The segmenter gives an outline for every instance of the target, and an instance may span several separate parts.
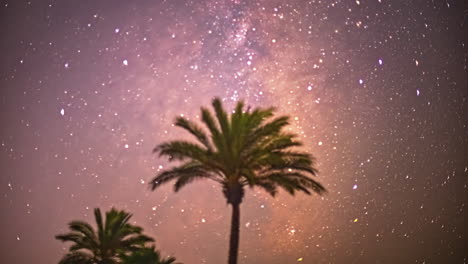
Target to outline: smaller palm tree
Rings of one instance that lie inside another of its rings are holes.
[[[91,225],[83,221],[73,221],[69,223],[69,227],[72,232],[65,234],[56,236],[56,239],[66,242],[69,241],[74,243],[70,247],[70,252],[63,257],[59,264],[113,264],[118,263],[118,256],[126,253],[144,248],[145,243],[154,241],[152,238],[142,234],[143,228],[127,223],[132,215],[124,211],[119,211],[113,208],[107,212],[105,222],[103,220],[100,209],[96,208],[94,211],[95,218],[97,225],[96,232]]]
[[[122,258],[122,264],[182,264],[180,263],[175,263],[176,259],[177,258],[173,257],[162,258],[160,252],[156,250],[154,246],[150,247],[148,247],[142,248],[133,252],[129,255],[123,255]]]

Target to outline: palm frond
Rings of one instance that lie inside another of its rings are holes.
[[[297,147],[302,146],[302,142],[295,140],[297,136],[293,134],[279,134],[273,137],[272,137],[267,140],[263,141],[265,144],[261,147],[263,148],[267,151],[282,151],[293,147]]]
[[[87,241],[83,241],[80,243],[72,244],[69,249],[70,251],[71,252],[80,250],[84,249],[85,250],[89,250],[91,251],[96,247]]]
[[[73,221],[69,223],[69,227],[72,231],[83,234],[84,238],[85,239],[96,245],[97,245],[97,241],[98,239],[95,232],[91,226],[87,223],[83,221]]]
[[[206,170],[201,170],[199,173],[189,174],[180,175],[177,179],[174,186],[174,191],[177,192],[183,187],[188,184],[196,180],[201,179],[210,179],[219,182],[219,181],[210,171]]]
[[[140,234],[142,233],[143,229],[142,227],[132,225],[126,222],[122,228],[118,230],[118,237],[123,238],[124,238],[131,235]]]
[[[129,237],[124,240],[121,241],[121,243],[122,247],[129,250],[133,250],[137,248],[139,248],[143,246],[147,243],[154,242],[154,239],[148,236],[144,235],[136,235],[138,236],[133,236]]]
[[[106,223],[108,219],[109,227],[109,233],[113,235],[112,239],[119,241],[124,238],[120,234],[122,229],[129,228],[128,222],[132,215],[132,214],[122,211],[117,211],[113,207],[111,211],[107,213],[106,218]]]
[[[268,181],[284,189],[291,194],[294,195],[295,190],[299,190],[309,195],[311,194],[310,190],[318,194],[322,194],[326,192],[326,190],[321,184],[309,177],[301,173],[297,172],[290,172],[284,173],[278,172],[280,173],[268,173],[258,177],[264,181]]]
[[[313,175],[317,175],[317,170],[313,166],[313,158],[309,155],[305,155],[298,153],[274,151],[276,152],[263,152],[259,153],[263,156],[258,156],[257,159],[250,163],[250,165],[258,169],[258,173],[273,172],[279,172],[296,170],[309,173]]]
[[[181,165],[162,172],[150,181],[151,189],[153,190],[165,183],[173,180],[191,176],[196,177],[201,177],[208,173],[212,176],[209,177],[214,180],[219,180],[212,174],[214,170],[212,167],[208,167],[197,161],[191,161]],[[180,189],[181,185],[178,189],[176,190]],[[186,180],[181,180],[184,181]]]
[[[236,106],[234,112],[231,116],[231,125],[234,127],[234,126],[239,127],[239,121],[243,115],[243,111],[244,103],[243,101],[239,101]],[[237,131],[234,129],[233,129],[233,131]]]
[[[284,126],[288,125],[289,123],[289,117],[287,116],[280,116],[280,117],[273,119],[273,120],[266,123],[257,127],[256,128],[256,129],[252,131],[251,135],[249,135],[249,139],[246,143],[246,147],[248,150],[248,147],[252,145],[256,142],[261,142],[265,139],[263,138],[274,136],[278,134]]]
[[[97,234],[99,241],[103,241],[104,237],[104,225],[101,212],[99,208],[95,208],[94,210],[94,214],[97,225]]]
[[[219,143],[221,133],[211,113],[208,109],[202,107],[201,110],[201,114],[203,123],[204,123],[209,130],[211,134],[213,143],[216,145],[219,145],[220,141]]]
[[[212,152],[213,148],[206,134],[203,130],[203,129],[198,126],[195,122],[191,121],[188,120],[182,117],[177,117],[176,120],[175,125],[185,129],[186,130],[194,136],[195,136],[198,141],[204,145],[207,149],[208,150]]]
[[[93,264],[95,263],[94,259],[92,255],[88,253],[77,251],[76,252],[72,252],[67,254],[60,260],[59,264]]]
[[[215,114],[217,118],[222,133],[225,137],[225,139],[229,139],[230,137],[230,126],[228,116],[226,112],[223,108],[221,100],[218,98],[214,98],[212,102],[213,107],[215,111]]]
[[[81,249],[86,249],[91,250],[96,247],[95,246],[96,244],[92,242],[88,239],[82,234],[80,233],[76,233],[72,232],[67,234],[59,235],[55,236],[55,238],[62,241],[63,242],[73,242],[75,243],[71,245],[69,249],[71,251],[75,251]]]
[[[264,121],[273,116],[273,113],[275,109],[274,107],[269,107],[271,108],[262,109],[264,108],[257,108],[253,110],[255,111],[249,112],[248,119],[246,123],[246,130],[248,131],[252,131],[258,128]]]
[[[69,233],[61,235],[56,235],[55,238],[63,242],[71,242],[80,243],[83,239],[83,235],[78,233]]]
[[[251,188],[258,187],[262,189],[268,193],[273,197],[277,194],[277,186],[276,184],[265,177],[259,177],[256,175],[257,176],[249,180],[246,176],[246,179],[242,182],[244,186],[245,185],[249,185]]]
[[[121,256],[122,262],[122,264],[175,264],[176,259],[174,257],[162,258],[160,253],[157,249],[156,251],[154,246],[150,246],[152,247],[148,247],[140,248],[135,250],[130,254]]]
[[[168,257],[166,258],[161,260],[160,263],[161,264],[182,264],[180,263],[176,263],[175,260],[176,262],[176,258],[174,257]]]
[[[173,160],[178,160],[182,161],[188,159],[193,160],[197,160],[203,162],[209,159],[207,152],[198,145],[187,141],[178,140],[176,141],[172,141],[163,143],[154,148],[153,152],[159,152],[159,156],[167,156],[171,162]]]
[[[231,140],[231,148],[230,152],[232,153],[233,157],[238,157],[244,143],[247,137],[248,132],[246,129],[246,124],[248,120],[249,113],[243,113],[244,103],[241,101],[237,103],[234,113],[231,116],[231,134],[234,135]]]

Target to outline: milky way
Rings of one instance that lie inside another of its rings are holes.
[[[275,199],[257,189],[249,190],[241,209],[240,263],[465,263],[468,259],[466,251],[467,143],[467,49],[466,44],[467,6],[460,1],[357,0],[353,1],[243,1],[239,0],[199,1],[42,1],[2,0],[0,8],[0,48],[2,60],[0,68],[0,164],[1,246],[0,263],[57,263],[69,247],[54,239],[54,235],[65,232],[67,222],[77,218],[93,222],[92,209],[116,207],[133,213],[133,221],[154,237],[158,248],[185,263],[225,263],[227,256],[230,210],[218,186],[209,182],[197,182],[175,194],[169,185],[151,193],[147,183],[157,172],[172,165],[152,154],[153,147],[164,140],[189,137],[171,124],[178,115],[199,121],[199,108],[210,104],[213,97],[220,96],[229,109],[241,98],[250,106],[276,106],[278,113],[292,116],[289,129],[300,136],[305,146],[317,159],[318,179],[330,191],[324,196],[288,195],[282,191]]]

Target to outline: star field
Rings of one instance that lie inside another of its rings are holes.
[[[218,186],[209,182],[197,182],[174,194],[170,184],[151,193],[147,183],[160,170],[172,165],[152,154],[153,147],[166,140],[190,137],[172,125],[176,115],[199,121],[200,106],[208,106],[215,95],[221,97],[229,110],[241,98],[252,107],[276,106],[279,114],[291,115],[290,130],[300,136],[305,148],[317,158],[318,180],[328,189],[324,197],[299,195],[292,197],[282,191],[274,198],[258,189],[248,190],[242,206],[239,263],[466,263],[466,217],[468,162],[466,153],[467,143],[468,52],[466,39],[467,7],[462,1],[347,0],[321,1],[238,0],[92,1],[0,0],[0,128],[0,205],[2,209],[0,263],[57,263],[69,246],[54,239],[54,235],[65,232],[69,220],[82,219],[93,222],[92,211],[96,206],[106,210],[113,206],[133,213],[132,220],[156,240],[156,248],[184,263],[225,263],[227,258],[230,210]]]

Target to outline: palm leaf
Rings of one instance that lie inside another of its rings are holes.
[[[94,214],[97,225],[97,233],[99,241],[102,241],[104,238],[104,224],[102,219],[102,215],[100,210],[99,208],[95,208],[94,210]]]
[[[225,137],[225,140],[229,140],[230,136],[230,126],[228,116],[226,112],[223,108],[221,100],[219,98],[215,98],[212,102],[213,107],[222,133]]]
[[[186,130],[190,133],[197,138],[198,141],[204,145],[207,149],[208,150],[212,151],[212,146],[205,132],[197,124],[182,117],[177,117],[176,120],[175,125],[185,129]]]
[[[198,179],[209,179],[217,181],[216,177],[212,175],[209,171],[205,170],[203,170],[198,173],[194,174],[188,174],[180,175],[175,183],[174,187],[174,191],[177,192],[183,187],[188,184]]]
[[[170,161],[175,160],[180,160],[182,161],[188,159],[198,160],[201,162],[208,160],[208,157],[206,151],[196,144],[186,141],[178,140],[176,141],[172,141],[161,144],[154,148],[153,152],[159,152],[159,156],[168,156]]]
[[[172,169],[163,171],[157,176],[151,180],[149,184],[151,185],[152,190],[153,190],[163,184],[172,180],[181,178],[194,176],[195,177],[201,177],[206,174],[215,171],[212,167],[209,168],[201,163],[197,161],[191,161],[177,167],[173,167]],[[210,175],[211,179],[218,180],[214,175]],[[182,186],[176,187],[178,191]],[[185,178],[182,182],[187,180]]]
[[[67,254],[60,260],[59,264],[93,264],[95,263],[94,259],[92,255],[84,252],[72,252]]]

